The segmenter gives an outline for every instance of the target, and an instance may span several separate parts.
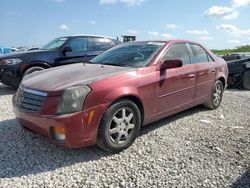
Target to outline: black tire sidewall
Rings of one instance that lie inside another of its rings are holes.
[[[216,82],[214,86],[212,95],[211,100],[213,101],[211,101],[213,108],[213,109],[217,109],[220,105],[221,104],[223,95],[224,89],[223,83],[219,80],[217,81]],[[214,95],[213,97],[215,89],[218,84],[220,85],[222,90],[220,98],[220,101],[218,105],[215,105],[214,102],[214,98],[213,100]]]
[[[110,106],[105,112],[100,124],[98,137],[99,141],[101,138],[102,142],[102,148],[105,147],[104,149],[114,152],[118,152],[129,147],[135,140],[138,135],[140,129],[141,123],[141,114],[136,104],[129,100],[121,100]],[[126,144],[122,145],[117,145],[113,143],[109,137],[109,126],[111,122],[113,117],[118,110],[125,107],[130,108],[130,110],[134,113],[135,117],[135,121],[136,121],[134,130],[129,141]]]
[[[243,88],[247,90],[250,90],[250,70],[248,70],[244,72],[243,77],[243,81],[242,79],[243,83]]]
[[[36,71],[41,71],[45,69],[43,67],[35,66],[37,67],[33,67],[29,68],[26,70],[25,71],[23,74],[23,78],[28,75]]]

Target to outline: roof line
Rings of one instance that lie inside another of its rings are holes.
[[[96,37],[102,37],[106,38],[113,39],[112,37],[101,35],[85,34],[75,34],[77,35],[72,35],[73,37],[78,36],[83,36]]]

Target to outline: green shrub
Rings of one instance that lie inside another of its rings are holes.
[[[250,45],[243,45],[245,46],[240,46],[235,49],[231,49],[217,50],[213,49],[212,51],[216,54],[223,55],[228,53],[243,52],[249,52],[250,54]]]

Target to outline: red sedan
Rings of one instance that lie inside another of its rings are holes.
[[[118,152],[130,146],[136,138],[142,126],[197,105],[203,104],[210,108],[215,109],[220,105],[228,74],[226,62],[199,44],[193,42],[175,40],[173,41],[152,41],[124,43],[113,48],[96,57],[88,63],[74,64],[33,73],[25,77],[13,99],[14,112],[20,125],[47,137],[53,142],[70,147],[82,147],[96,144],[106,150],[114,152]]]

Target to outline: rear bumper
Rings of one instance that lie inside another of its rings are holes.
[[[33,113],[28,113],[20,111],[13,102],[13,107],[16,118],[20,125],[48,138],[52,142],[56,144],[62,145],[73,148],[84,147],[96,144],[97,134],[98,129],[101,118],[106,108],[106,105],[100,105],[77,113],[65,115],[55,116],[41,115]],[[65,132],[65,141],[63,142],[55,140],[53,133],[53,129],[56,127],[64,128]]]

